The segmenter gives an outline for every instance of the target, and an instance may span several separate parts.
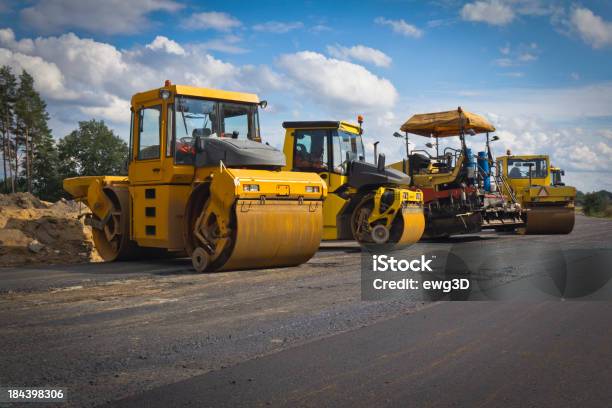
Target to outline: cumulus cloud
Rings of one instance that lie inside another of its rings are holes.
[[[505,25],[513,21],[515,17],[515,14],[512,8],[508,5],[498,0],[483,0],[465,4],[461,10],[460,14],[463,19],[467,21],[482,22],[492,25]]]
[[[0,65],[7,64],[18,72],[24,69],[34,75],[36,87],[47,100],[52,119],[52,126],[58,135],[72,128],[78,120],[85,120],[93,117],[106,120],[117,127],[124,136],[129,120],[129,99],[133,93],[161,86],[165,78],[176,82],[198,86],[259,92],[263,90],[281,89],[283,82],[279,75],[268,67],[238,66],[219,59],[207,53],[198,45],[180,44],[166,37],[158,36],[146,45],[120,50],[110,44],[79,37],[72,33],[56,36],[17,40],[11,29],[0,30]]]
[[[286,33],[293,30],[302,28],[304,26],[302,22],[297,21],[293,22],[288,22],[270,21],[263,23],[254,25],[253,28],[254,31],[275,33],[276,34],[281,34]]]
[[[392,20],[386,19],[382,17],[378,17],[373,21],[377,24],[390,26],[394,32],[405,36],[415,38],[419,38],[423,35],[423,31],[415,26],[406,22],[402,19],[398,20]]]
[[[461,90],[449,90],[443,93],[436,92],[435,97],[426,98],[409,96],[401,101],[407,104],[398,116],[404,120],[414,113],[448,110],[459,105],[472,112],[485,115],[495,125],[500,141],[493,144],[494,155],[502,154],[508,148],[517,154],[548,154],[556,165],[567,170],[567,182],[585,191],[603,188],[600,182],[612,188],[612,177],[602,177],[602,173],[612,173],[612,161],[609,154],[605,154],[612,146],[612,131],[604,124],[609,120],[612,104],[612,83],[605,82],[592,85],[534,89],[522,88],[473,89],[467,94]],[[476,136],[468,140],[471,147],[477,150],[483,148],[482,137]],[[426,138],[412,138],[418,148],[422,148]],[[402,158],[396,153],[388,156],[390,161]],[[388,138],[386,142],[393,143],[393,138]]]
[[[388,108],[393,106],[398,98],[398,94],[395,88],[389,80],[376,76],[362,66],[345,61],[327,57],[319,53],[308,51],[298,52],[298,53],[282,55],[278,61],[278,65],[285,70],[287,77],[299,85],[301,90],[319,103],[329,106],[342,107],[349,109],[375,109],[379,110]]]
[[[25,69],[31,73],[36,78],[40,80],[37,86],[42,93],[47,95],[54,94],[63,97],[74,96],[74,94],[67,94],[65,86],[65,81],[64,77],[56,64],[50,63],[39,57],[26,55],[19,52],[14,52],[8,49],[0,48],[0,65],[6,65],[10,67],[18,73]]]
[[[163,50],[168,53],[172,54],[181,55],[185,55],[185,51],[182,46],[180,46],[176,41],[171,40],[164,36],[157,36],[152,43],[146,45],[146,48],[153,50]]]
[[[583,40],[594,48],[600,48],[612,45],[612,23],[604,20],[599,16],[595,14],[589,9],[580,7],[575,7],[571,13],[570,20],[571,27],[576,31]]]
[[[333,57],[346,60],[356,60],[382,67],[387,67],[391,65],[392,59],[382,51],[362,45],[358,45],[351,47],[345,47],[337,44],[327,46],[328,53]]]
[[[57,33],[69,29],[80,29],[95,33],[111,34],[132,33],[150,25],[148,17],[150,13],[162,11],[167,12],[173,12],[183,8],[181,4],[173,0],[109,0],[105,1],[89,0],[38,0],[32,5],[21,10],[20,17],[24,23],[38,32],[47,33]]]
[[[183,26],[188,29],[207,30],[209,29],[226,32],[241,26],[242,24],[238,19],[224,12],[216,12],[207,12],[193,13],[190,17],[183,21]]]

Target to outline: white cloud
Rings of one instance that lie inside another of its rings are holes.
[[[297,21],[293,22],[288,22],[270,21],[263,23],[254,25],[253,28],[254,31],[275,33],[276,34],[281,34],[286,33],[293,30],[302,28],[304,26],[302,22]]]
[[[185,51],[182,46],[180,46],[176,41],[171,40],[164,36],[158,36],[149,44],[145,47],[154,50],[163,50],[168,53],[172,54],[181,55],[185,55]]]
[[[357,45],[352,47],[345,47],[337,44],[327,46],[328,53],[333,57],[340,59],[349,60],[351,59],[373,64],[382,67],[389,67],[392,61],[391,57],[379,50],[361,45]]]
[[[126,112],[129,112],[130,106],[130,100],[120,98],[114,95],[109,95],[107,104],[103,106],[86,106],[81,108],[81,111],[85,114],[95,118],[102,118],[115,123],[126,123]]]
[[[37,89],[47,101],[51,117],[51,125],[56,136],[61,136],[74,127],[79,120],[86,120],[92,117],[106,120],[125,137],[129,119],[129,99],[133,93],[161,86],[165,78],[177,83],[256,92],[281,89],[284,82],[279,75],[266,66],[255,67],[251,65],[237,66],[209,55],[200,45],[180,44],[166,37],[158,36],[146,45],[120,50],[110,44],[82,38],[70,33],[58,36],[16,40],[14,34],[10,29],[0,30],[0,65],[8,64],[18,72],[25,68],[33,75]]]
[[[415,26],[406,22],[402,19],[398,20],[389,20],[382,17],[377,17],[374,22],[381,25],[387,25],[391,27],[394,32],[408,37],[419,38],[423,35],[423,31]]]
[[[600,136],[604,136],[603,137],[608,139],[612,141],[612,129],[603,129],[598,132]]]
[[[108,0],[104,1],[92,0],[38,0],[32,5],[21,10],[20,15],[24,23],[38,32],[47,33],[55,33],[70,29],[81,29],[94,33],[113,34],[137,32],[151,24],[147,17],[150,13],[162,11],[173,12],[184,7],[174,0]]]
[[[513,47],[508,43],[499,49],[501,56],[500,58],[494,60],[493,63],[498,66],[504,68],[524,65],[531,62],[536,61],[539,57],[539,53],[540,51],[537,43],[533,42],[527,44],[523,43]]]
[[[505,25],[513,21],[515,17],[515,14],[512,8],[508,5],[498,0],[484,0],[466,4],[465,4],[461,10],[460,15],[464,20],[476,22],[483,22],[492,25]]]
[[[612,146],[612,129],[604,124],[612,117],[612,81],[584,86],[569,86],[561,88],[542,88],[538,89],[522,88],[471,89],[469,96],[465,96],[462,88],[445,92],[433,92],[429,95],[409,96],[402,100],[405,105],[398,116],[403,120],[396,121],[396,125],[414,113],[448,110],[460,105],[471,112],[483,114],[496,126],[500,141],[494,143],[494,155],[499,155],[509,148],[516,154],[542,153],[550,155],[554,164],[567,170],[567,179],[569,183],[584,191],[603,188],[596,185],[604,183],[608,188],[612,187],[612,178],[602,174],[612,174],[612,161],[607,153]],[[482,148],[482,137],[476,136],[467,140],[476,151]],[[419,147],[423,147],[426,138],[411,138]],[[398,160],[402,157],[396,154],[388,156],[388,160]],[[388,138],[386,142],[392,144],[394,139]]]
[[[580,36],[583,40],[594,48],[600,48],[612,45],[612,23],[604,20],[600,16],[596,15],[590,10],[586,8],[577,7],[573,9],[570,18],[570,22],[571,26]]]
[[[318,102],[338,110],[345,111],[352,109],[364,110],[373,109],[379,110],[388,108],[394,105],[398,97],[398,93],[390,81],[375,75],[362,66],[348,62],[326,57],[318,52],[305,51],[292,54],[281,55],[277,64],[285,70],[287,76],[294,81],[299,90]]]
[[[522,54],[521,53],[518,57],[518,60],[524,62],[534,61],[538,59],[538,57],[532,53],[527,52]]]
[[[517,118],[535,116],[542,120],[554,123],[559,122],[578,121],[599,118],[609,118],[612,114],[612,82],[608,81],[582,86],[567,86],[559,88],[527,88],[523,87],[507,88],[474,88],[469,101],[469,105],[464,107],[470,111],[495,112],[505,116]],[[458,90],[450,90],[443,92],[437,92],[425,99],[409,99],[423,111],[449,110],[444,108],[456,106],[466,99],[462,96],[463,87]]]
[[[18,74],[25,69],[38,80],[37,87],[44,95],[56,95],[59,97],[67,97],[72,95],[67,95],[65,87],[65,81],[64,77],[56,64],[50,63],[39,57],[35,56],[31,56],[9,50],[4,48],[0,48],[0,65],[8,65]]]
[[[224,36],[220,38],[216,38],[197,44],[198,47],[205,51],[208,50],[217,51],[232,54],[241,54],[249,51],[238,44],[243,40],[240,36],[230,34]]]
[[[205,12],[195,13],[185,20],[183,22],[184,27],[190,29],[199,29],[206,30],[210,29],[219,31],[226,32],[241,26],[242,24],[238,19],[224,12],[216,12]]]
[[[514,65],[514,63],[512,59],[508,58],[499,58],[494,61],[494,64],[501,67],[509,67]]]

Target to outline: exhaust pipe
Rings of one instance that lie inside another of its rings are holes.
[[[374,164],[376,167],[378,162],[377,147],[380,142],[378,141],[373,144],[374,148]]]

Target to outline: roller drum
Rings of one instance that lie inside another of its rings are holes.
[[[525,230],[526,234],[568,234],[573,230],[575,219],[575,213],[573,208],[563,207],[538,207],[534,208],[530,208],[527,214],[526,225]]]
[[[217,268],[220,270],[229,270],[289,266],[295,266],[306,262],[317,252],[322,236],[322,204],[318,202],[312,202],[292,200],[237,200],[235,207],[235,219],[236,225],[232,240],[234,244],[230,255],[225,263]]]

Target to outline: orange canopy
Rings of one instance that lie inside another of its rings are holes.
[[[469,134],[471,130],[476,133],[494,132],[496,128],[482,116],[468,112],[460,108],[450,111],[433,113],[419,114],[414,115],[401,126],[400,130],[406,132],[423,136],[446,137],[459,135],[460,133]]]

